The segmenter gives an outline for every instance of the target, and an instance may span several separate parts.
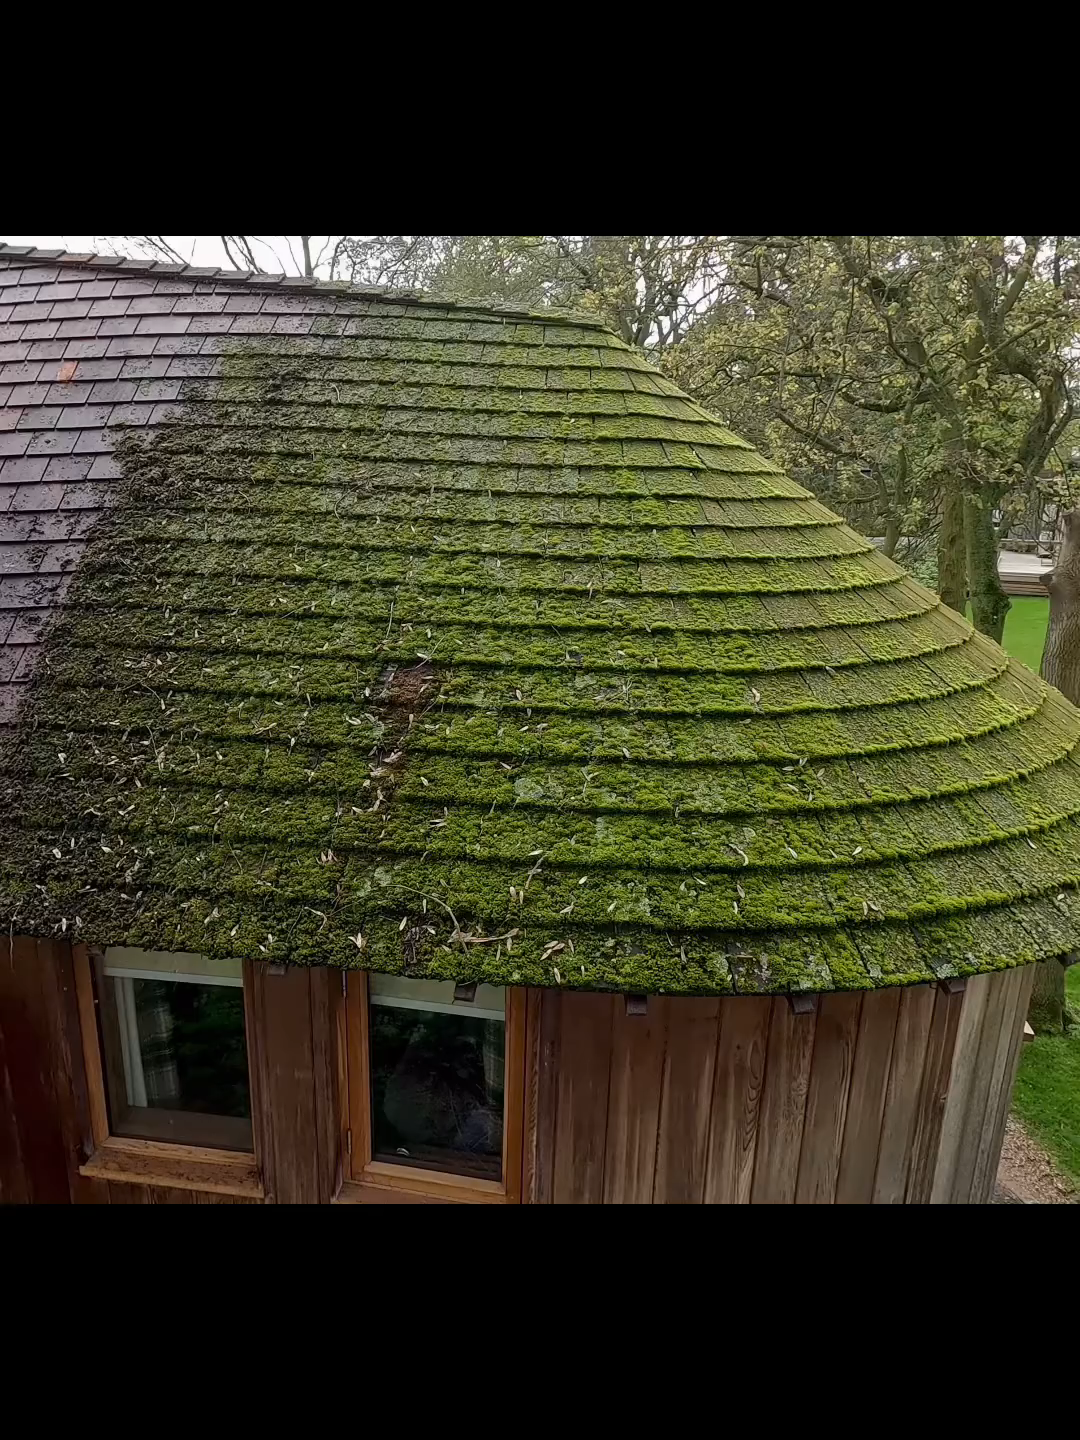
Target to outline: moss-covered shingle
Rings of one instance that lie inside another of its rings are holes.
[[[120,500],[93,539],[4,763],[10,799],[0,890],[4,926],[88,940],[507,983],[709,994],[900,985],[1027,962],[1080,945],[1080,715],[603,329],[586,323],[387,298],[358,299],[343,311],[298,293],[315,317],[308,334],[205,335],[187,363],[178,400],[150,440],[122,445]]]

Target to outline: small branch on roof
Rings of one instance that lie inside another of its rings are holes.
[[[224,249],[228,259],[233,268],[239,271],[245,268],[237,259],[229,243],[230,237],[226,235],[221,235],[220,238]]]

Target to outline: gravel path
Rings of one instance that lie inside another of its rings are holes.
[[[1032,1139],[1014,1116],[1010,1116],[1007,1123],[998,1177],[997,1203],[1063,1204],[1080,1202],[1077,1192],[1055,1166],[1045,1150]]]

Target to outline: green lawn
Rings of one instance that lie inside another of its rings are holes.
[[[1009,654],[1019,660],[1037,673],[1039,669],[1048,621],[1049,600],[1045,598],[1015,597],[1007,614],[1004,635],[1004,647]]]
[[[1069,1178],[1080,1188],[1080,1027],[1073,1027],[1068,1036],[1039,1036],[1024,1046],[1012,1106],[1032,1137],[1042,1144]],[[1078,963],[1066,972],[1067,995],[1074,1012],[1080,1013],[1080,967]]]
[[[1024,1046],[1013,1099],[1013,1108],[1033,1138],[1043,1145],[1070,1180],[1080,1188],[1080,1025],[1065,1036],[1038,1037]],[[1006,651],[1038,673],[1048,621],[1049,602],[1046,598],[1015,597],[1007,615],[1003,642]],[[1071,1007],[1080,1016],[1080,964],[1066,971],[1067,993]]]
[[[1043,648],[1048,621],[1049,603],[1048,598],[1022,597],[1013,597],[1007,614],[1003,640],[1005,651],[1037,673],[1040,668]],[[971,621],[971,614],[969,606],[965,614]]]

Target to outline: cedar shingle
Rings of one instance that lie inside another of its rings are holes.
[[[26,324],[33,321],[44,321],[50,318],[52,303],[47,302],[43,304],[31,304],[19,306],[16,312],[15,307],[9,307],[11,314],[0,318],[10,319],[22,324]]]
[[[154,337],[145,335],[112,338],[108,341],[106,353],[110,356],[124,356],[149,355],[154,352]],[[104,325],[112,322],[103,322]]]
[[[79,431],[73,453],[80,455],[94,455],[111,453],[116,447],[116,439],[109,431],[102,429],[92,429]]]
[[[39,406],[25,407],[20,417],[17,429],[22,430],[50,430],[60,421],[63,413],[63,407],[57,406]]]
[[[128,313],[139,316],[150,315],[165,315],[170,313],[176,303],[175,299],[161,294],[158,289],[152,295],[133,299],[129,302]]]
[[[42,368],[41,363],[25,360],[20,360],[15,362],[0,364],[0,382],[9,383],[32,382],[38,379]]]
[[[49,388],[47,384],[38,382],[31,384],[16,384],[11,387],[11,396],[10,403],[15,406],[38,405],[45,403]]]
[[[98,426],[102,426],[108,423],[111,407],[107,405],[90,405],[64,407],[56,422],[59,428],[79,428]]]
[[[119,360],[103,359],[90,359],[88,360],[79,360],[76,365],[75,378],[79,380],[105,380],[114,379],[120,376],[124,361]]]
[[[27,455],[63,455],[71,452],[75,444],[75,432],[51,429],[39,431],[34,434],[26,451]]]
[[[28,359],[43,361],[62,359],[66,355],[68,345],[72,343],[59,337],[54,339],[32,341],[29,346],[28,353]]]
[[[102,481],[118,479],[122,477],[122,469],[112,455],[99,455],[94,461],[88,475],[89,480]]]
[[[128,314],[129,300],[122,298],[97,299],[90,304],[89,315],[95,318],[114,318]]]
[[[47,387],[46,399],[48,403],[69,404],[80,404],[90,399],[94,386],[90,383],[68,382],[56,382]]]
[[[124,379],[165,376],[170,367],[170,360],[166,358],[146,357],[148,358],[130,358],[125,360],[120,373]]]
[[[179,396],[181,387],[179,380],[163,379],[148,379],[139,383],[135,389],[135,394],[131,397],[140,401],[166,402],[175,400]]]
[[[57,339],[92,338],[98,333],[100,322],[95,318],[86,318],[88,319],[67,320],[60,323],[57,332]]]
[[[89,475],[91,467],[95,462],[88,456],[67,456],[56,458],[50,461],[44,474],[44,479],[48,481],[61,482],[65,484],[85,480]]]
[[[110,278],[97,278],[80,283],[78,297],[96,302],[109,298],[112,295],[117,282]]]
[[[48,620],[50,569],[75,567],[107,488],[127,501],[96,534],[71,604],[56,615],[56,657],[34,690],[38,725],[106,735],[121,764],[103,777],[89,746],[73,782],[47,772],[49,815],[91,829],[103,795],[129,802],[106,822],[123,837],[153,835],[153,889],[162,944],[338,964],[363,962],[533,984],[699,993],[847,988],[919,981],[1033,958],[1033,946],[1077,947],[1080,922],[1072,896],[1080,849],[1080,767],[1067,758],[1080,736],[1080,717],[938,606],[874,550],[592,321],[315,288],[303,280],[210,278],[184,267],[122,264],[111,270],[116,296],[135,267],[145,315],[91,317],[138,324],[138,334],[99,335],[111,373],[82,374],[63,404],[80,428],[38,434],[75,439],[70,457],[11,456],[0,469],[10,541],[0,546],[0,606],[11,592]],[[109,904],[113,875],[88,846],[81,875],[90,938],[121,941],[130,909]],[[9,468],[79,465],[55,510],[10,510]],[[464,953],[441,909],[409,928],[415,894],[438,895],[472,936],[492,936],[521,915],[513,953]],[[107,417],[160,426],[145,466],[101,423]],[[214,734],[213,747],[165,743],[160,770],[145,769],[145,725],[176,735]],[[50,896],[30,887],[22,903],[48,933]],[[56,283],[83,286],[87,269],[60,263]],[[243,857],[256,857],[269,889],[253,891]],[[26,677],[36,652],[25,648],[5,673]],[[61,385],[51,367],[18,383]],[[341,872],[321,864],[332,837]]]
[[[105,339],[96,338],[94,339],[78,339],[67,342],[62,358],[69,359],[99,359],[107,355],[110,342]]]
[[[7,486],[13,484],[36,483],[42,479],[48,462],[47,458],[37,458],[21,457],[21,452],[8,452],[12,458],[5,458],[0,477]],[[4,436],[0,436],[0,454],[4,454],[3,445]],[[24,443],[28,443],[30,436],[23,436]]]
[[[58,507],[63,497],[65,487],[61,484],[27,483],[19,486],[9,507],[9,512],[26,511],[51,511]]]
[[[183,334],[189,329],[190,317],[164,314],[163,315],[144,315],[138,322],[137,333],[141,335],[152,335]]]
[[[97,382],[91,388],[90,400],[99,403],[123,403],[135,399],[138,388],[136,382],[120,380]]]
[[[71,299],[52,304],[50,319],[59,321],[60,320],[81,319],[86,317],[90,310],[90,302],[85,300]]]
[[[98,334],[102,336],[112,337],[121,336],[131,336],[136,334],[138,325],[138,317],[125,314],[106,318],[100,320]]]

